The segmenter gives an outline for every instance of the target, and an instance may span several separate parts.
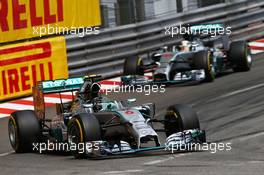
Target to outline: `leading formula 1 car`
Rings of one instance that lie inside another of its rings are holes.
[[[251,67],[252,61],[250,51],[246,41],[236,41],[230,43],[227,35],[219,35],[217,40],[211,40],[207,42],[204,42],[200,39],[201,35],[187,34],[184,39],[175,51],[162,50],[152,55],[153,63],[146,65],[144,64],[141,58],[135,57],[131,57],[125,60],[124,67],[124,75],[122,79],[123,84],[130,85],[155,84],[159,83],[172,84],[187,81],[193,81],[213,82],[216,76],[232,68],[234,72],[249,71]],[[223,26],[219,24],[212,24],[210,25],[205,25],[193,26],[193,30],[215,30]],[[152,78],[144,76],[144,72],[148,69],[154,70]]]
[[[155,119],[155,104],[151,103],[134,106],[132,104],[136,99],[130,99],[123,101],[112,100],[101,96],[99,84],[94,82],[95,76],[72,78],[65,80],[60,80],[39,82],[37,86],[33,88],[34,106],[36,110],[23,110],[12,113],[9,119],[8,126],[10,142],[14,150],[18,153],[32,152],[33,146],[42,143],[67,144],[62,147],[68,149],[59,151],[71,151],[75,158],[88,157],[96,157],[134,153],[145,151],[164,149],[168,147],[182,146],[191,143],[202,143],[206,140],[204,131],[200,130],[200,124],[196,113],[189,107],[185,105],[175,105],[168,108],[164,118],[160,119]],[[74,91],[78,92],[71,102],[57,104],[57,114],[52,118],[47,118],[45,111],[44,94],[55,93],[73,92]],[[162,144],[159,137],[158,132],[164,132],[168,138],[167,142]],[[78,150],[76,145],[87,144],[93,145],[84,151]],[[163,129],[155,129],[152,124],[156,122],[163,123]]]

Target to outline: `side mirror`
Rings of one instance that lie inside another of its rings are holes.
[[[128,99],[126,100],[128,105],[129,104],[136,102],[136,98],[131,98],[133,99]]]
[[[159,53],[154,53],[154,55],[153,53],[151,57],[154,62],[159,62],[162,55]]]
[[[155,103],[145,103],[147,104],[143,104],[142,107],[148,109],[149,113],[149,117],[152,118],[156,117],[155,116],[156,107]]]

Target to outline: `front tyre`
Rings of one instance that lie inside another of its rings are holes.
[[[32,152],[33,144],[34,143],[38,141],[41,133],[41,129],[40,124],[34,111],[28,110],[24,110],[26,111],[21,111],[15,112],[11,114],[8,123],[8,129],[9,139],[12,147],[15,151],[17,153],[23,153]]]
[[[197,114],[193,109],[188,106],[180,104],[176,104],[178,105],[170,106],[167,110],[167,114],[166,112],[164,126],[165,132],[167,137],[175,133],[190,129],[200,129],[200,125]]]
[[[207,82],[213,82],[215,78],[215,74],[214,69],[212,63],[212,53],[206,50],[202,50],[194,54],[194,65],[195,69],[203,69],[205,72],[205,77],[204,81]]]
[[[86,157],[86,143],[89,142],[101,140],[101,128],[99,123],[96,117],[92,114],[85,113],[81,113],[73,117],[70,121],[68,127],[68,141],[72,148],[77,148],[75,149],[71,149],[71,152],[75,158],[82,158]],[[77,149],[80,145],[84,145],[84,150],[81,150]]]

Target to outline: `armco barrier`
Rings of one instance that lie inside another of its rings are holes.
[[[122,66],[124,59],[130,56],[145,54],[161,47],[176,44],[181,40],[181,36],[174,36],[173,38],[165,35],[165,26],[175,26],[202,23],[223,23],[227,26],[232,26],[232,31],[231,40],[237,40],[244,39],[248,41],[264,37],[264,0],[248,0],[240,2],[220,4],[199,9],[186,13],[182,13],[166,17],[129,25],[122,26],[109,29],[105,29],[101,31],[100,35],[87,35],[82,38],[75,36],[66,36],[68,57],[69,75],[74,76],[84,75],[88,73],[98,73],[102,74],[104,78],[113,77],[122,73]]]

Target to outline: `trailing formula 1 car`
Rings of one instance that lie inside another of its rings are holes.
[[[159,120],[155,118],[155,104],[151,103],[134,106],[132,104],[136,99],[130,99],[123,101],[112,100],[101,96],[99,84],[94,82],[96,76],[89,77],[71,78],[65,80],[45,81],[39,82],[37,86],[33,88],[34,106],[36,110],[23,110],[12,113],[9,119],[8,126],[10,143],[14,150],[18,153],[32,152],[36,146],[41,145],[39,149],[43,149],[44,143],[49,145],[45,149],[50,150],[50,143],[58,145],[63,145],[63,149],[58,151],[70,151],[76,158],[87,157],[96,157],[134,153],[138,152],[163,149],[168,147],[172,148],[186,145],[192,143],[204,143],[206,140],[205,135],[205,131],[200,130],[200,124],[196,113],[189,107],[185,105],[175,105],[168,108],[164,118]],[[52,118],[47,118],[45,111],[44,94],[55,93],[73,92],[77,91],[76,95],[71,102],[65,103],[62,102],[57,105],[57,114]],[[159,136],[156,132],[164,132],[168,138],[165,144],[161,144]],[[163,123],[163,129],[155,129],[152,124],[156,122]],[[86,148],[81,151],[77,145],[81,145]],[[90,144],[89,148],[83,145]]]
[[[152,58],[153,62],[147,65],[144,64],[141,58],[131,57],[125,60],[124,67],[124,75],[122,79],[123,84],[137,85],[157,83],[172,84],[187,81],[194,81],[213,82],[216,76],[232,68],[234,72],[250,71],[252,61],[250,51],[246,41],[241,41],[229,42],[227,35],[217,36],[218,40],[211,40],[207,42],[204,42],[200,39],[201,35],[185,35],[184,39],[175,51],[162,50],[158,53],[153,53]],[[202,26],[193,26],[193,31],[198,29],[202,30],[206,29],[209,30],[216,29],[223,26],[219,24]],[[153,71],[153,75],[151,79],[144,76],[144,72],[151,68]]]

